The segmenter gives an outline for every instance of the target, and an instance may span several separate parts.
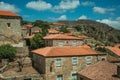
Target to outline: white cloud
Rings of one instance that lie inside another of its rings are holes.
[[[96,4],[94,2],[86,1],[84,2],[82,2],[81,5],[86,6],[94,6]]]
[[[79,19],[88,19],[87,16],[83,15],[78,18]]]
[[[41,0],[37,0],[39,1],[32,1],[27,3],[26,6],[28,8],[29,8],[40,11],[47,10],[52,8],[52,5],[51,4]]]
[[[67,16],[65,15],[63,15],[59,17],[58,20],[67,20]]]
[[[53,21],[62,20],[67,20],[67,16],[65,15],[61,15],[61,16],[57,18],[55,17],[49,17],[48,19]]]
[[[107,8],[97,7],[93,7],[93,11],[98,13],[105,14],[107,12],[111,12],[115,10],[114,8]]]
[[[0,10],[6,10],[15,12],[19,12],[21,10],[15,6],[16,5],[6,3],[4,2],[0,2]]]
[[[102,23],[105,23],[117,29],[120,29],[120,20],[115,20],[107,19],[104,19],[100,20],[95,20]],[[118,19],[119,19],[119,18],[118,17]]]
[[[78,0],[62,0],[59,4],[53,7],[53,11],[56,12],[66,12],[66,10],[71,10],[76,8],[80,5],[80,1]]]
[[[117,17],[116,20],[120,21],[120,17]]]

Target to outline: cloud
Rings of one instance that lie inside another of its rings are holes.
[[[6,10],[15,12],[19,12],[21,10],[15,6],[16,5],[6,3],[4,2],[0,2],[0,10]]]
[[[120,20],[115,20],[107,19],[104,19],[100,20],[95,20],[99,22],[108,24],[108,25],[113,27],[117,29],[120,29]],[[119,19],[120,17],[116,18]]]
[[[27,3],[26,6],[28,8],[29,8],[40,11],[47,10],[51,9],[52,7],[52,5],[51,4],[41,0],[37,0],[39,1],[32,1]]]
[[[81,19],[88,19],[87,16],[83,15],[79,17],[78,20]]]
[[[114,8],[107,8],[97,7],[93,7],[93,11],[101,14],[105,14],[107,12],[111,12],[115,10]]]
[[[76,8],[80,5],[80,1],[78,0],[62,0],[59,4],[53,7],[53,11],[56,12],[66,12],[68,10],[72,10]]]
[[[120,17],[117,17],[116,20],[120,21]]]
[[[61,15],[61,16],[57,18],[53,17],[49,17],[48,19],[53,21],[62,20],[67,20],[67,16],[65,15]]]
[[[82,2],[81,5],[86,6],[95,6],[95,3],[94,2],[86,1],[84,2]]]
[[[67,20],[67,16],[65,15],[63,15],[59,17],[58,20]]]

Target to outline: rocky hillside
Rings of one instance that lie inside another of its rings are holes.
[[[92,37],[97,40],[104,42],[105,40],[107,42],[120,43],[120,30],[115,29],[110,26],[109,26],[106,24],[90,20],[80,20],[76,21],[58,21],[58,23],[62,23],[66,25],[66,26],[73,27],[81,34],[88,35],[86,36]]]

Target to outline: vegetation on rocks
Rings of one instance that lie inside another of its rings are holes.
[[[3,44],[5,45],[1,45],[0,48],[0,56],[2,59],[6,59],[13,60],[15,57],[16,52],[17,52],[15,47],[14,47],[9,44]]]

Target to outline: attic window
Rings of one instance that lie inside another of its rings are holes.
[[[6,24],[8,25],[6,26],[11,27],[11,24],[9,23]]]

